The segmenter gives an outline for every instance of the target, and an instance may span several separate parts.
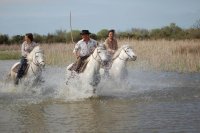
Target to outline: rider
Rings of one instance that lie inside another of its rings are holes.
[[[20,66],[18,70],[17,75],[15,82],[15,84],[18,84],[19,80],[20,79],[21,79],[24,74],[27,67],[27,57],[28,55],[33,49],[37,44],[33,41],[33,34],[31,33],[27,33],[26,35],[25,33],[24,42],[22,44],[21,48],[21,52],[22,56],[20,60]]]
[[[90,30],[82,30],[82,32],[80,34],[82,38],[80,41],[79,40],[77,44],[76,44],[74,49],[73,52],[76,55],[77,59],[77,60],[73,68],[72,69],[78,73],[79,73],[82,71],[80,70],[83,65],[85,60],[91,55],[97,46],[98,44],[96,40],[90,38],[90,34],[92,34],[88,31]]]
[[[105,46],[108,52],[112,55],[113,55],[118,48],[117,39],[116,41],[115,35],[115,31],[116,30],[112,29],[108,31],[108,36],[104,43]]]
[[[110,63],[105,66],[104,71],[105,69],[105,74],[108,74],[109,76],[109,69],[112,58],[114,54],[117,50],[118,49],[118,45],[117,41],[115,37],[115,31],[116,30],[112,29],[108,31],[108,36],[104,43],[104,45],[108,52],[108,54],[110,57]]]

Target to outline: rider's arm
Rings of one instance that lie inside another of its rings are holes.
[[[104,44],[106,48],[106,49],[108,52],[113,54],[115,51],[110,48],[109,49],[108,43],[105,42]]]
[[[75,47],[73,51],[74,55],[77,57],[81,56],[80,55],[80,47],[78,43],[75,45]]]
[[[27,57],[28,53],[29,52],[25,51],[25,43],[27,42],[23,42],[21,49],[21,52],[23,57]]]
[[[81,52],[77,51],[74,53],[76,57],[80,57],[80,53]]]

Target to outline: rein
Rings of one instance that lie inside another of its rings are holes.
[[[112,59],[115,60],[117,58],[119,58],[120,60],[127,61],[129,59],[124,59],[120,57],[120,54],[116,57],[116,58]],[[123,47],[122,50],[120,52],[121,54],[121,52],[123,49],[125,53],[130,57],[130,56]]]

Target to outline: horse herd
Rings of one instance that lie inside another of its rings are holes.
[[[100,44],[94,51],[87,60],[88,62],[84,72],[78,74],[68,69],[72,65],[67,66],[66,73],[66,83],[67,85],[70,81],[73,76],[74,78],[74,74],[80,78],[84,79],[86,83],[92,86],[97,86],[99,83],[103,74],[103,67],[102,69],[103,64],[106,64],[109,60],[108,54],[106,49],[102,46]],[[109,69],[109,78],[115,81],[119,81],[125,79],[127,76],[127,62],[130,61],[135,61],[137,57],[132,48],[128,45],[122,45],[116,52],[113,56],[111,63],[112,64]],[[27,58],[29,63],[29,66],[25,75],[21,82],[25,82],[29,80],[29,79],[33,79],[34,84],[41,80],[41,77],[42,71],[45,65],[44,54],[44,53],[40,46],[38,44],[32,51],[28,56]],[[18,68],[20,64],[19,65],[19,62],[14,64],[10,70],[9,75],[13,82],[14,81],[16,77]]]

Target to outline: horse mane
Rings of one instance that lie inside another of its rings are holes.
[[[115,59],[119,56],[120,53],[123,48],[130,47],[129,45],[124,45],[120,47],[114,54],[112,59],[114,60]]]
[[[41,49],[40,45],[36,45],[32,51],[36,51],[35,52],[42,50]]]
[[[36,45],[33,49],[28,56],[28,59],[32,59],[34,53],[35,54],[37,52],[41,51],[41,49],[40,45]]]

